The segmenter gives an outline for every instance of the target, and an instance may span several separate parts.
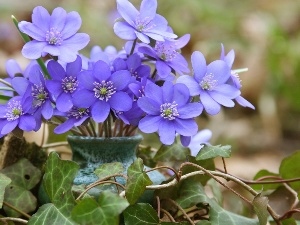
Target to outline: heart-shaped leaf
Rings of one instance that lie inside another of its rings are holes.
[[[5,191],[4,200],[18,209],[26,213],[32,212],[36,209],[37,203],[37,198],[29,191],[34,187],[35,187],[40,180],[41,176],[41,171],[37,168],[32,165],[30,161],[25,158],[23,158],[16,163],[12,165],[1,170],[1,172],[11,179],[11,183],[6,187]],[[14,210],[8,207],[4,206],[4,209],[8,215],[14,217],[18,217],[22,215]]]
[[[123,211],[130,204],[126,200],[113,193],[109,191],[104,191],[100,194],[98,202],[92,198],[86,198],[80,201],[74,208],[72,212],[72,218],[80,224],[86,224],[93,225],[91,224],[100,225],[119,225],[119,216]]]
[[[300,151],[296,151],[291,155],[282,160],[279,170],[279,174],[280,174],[282,178],[287,179],[297,178],[299,177],[300,165],[299,163],[300,159]],[[290,185],[294,190],[299,191],[300,191],[300,182],[291,182]]]
[[[127,178],[126,189],[126,197],[128,201],[130,204],[134,204],[138,199],[144,192],[146,188],[147,185],[151,185],[153,183],[152,182],[148,176],[144,171],[144,167],[142,159],[138,158],[134,163],[129,166],[127,173],[128,179]]]
[[[11,183],[11,179],[3,174],[1,172],[0,174],[0,208],[2,208],[3,201],[4,199],[4,195],[6,186],[10,184]]]
[[[188,148],[184,147],[181,144],[175,143],[171,145],[162,145],[157,152],[153,160],[165,162],[170,161],[185,160],[187,156],[188,155],[190,154],[190,150]]]
[[[146,203],[137,203],[139,204],[132,205],[127,208],[124,212],[124,217],[125,225],[158,225],[159,223],[159,219],[157,215],[157,212],[153,209],[151,205]]]
[[[209,221],[214,225],[241,225],[239,224],[248,225],[257,225],[260,223],[256,219],[252,219],[235,214],[224,209],[220,206],[214,200],[209,198],[206,194],[202,185],[198,180],[194,178],[189,178],[191,179],[184,180],[180,188],[180,197],[176,201],[184,208],[188,208],[195,205],[199,203],[204,203],[208,204],[210,208],[209,213]]]
[[[72,194],[71,189],[75,176],[79,168],[78,164],[74,162],[60,159],[57,153],[53,152],[49,154],[45,167],[45,174],[43,180],[43,184],[45,191],[52,203],[46,204],[39,208],[39,210],[29,219],[28,225],[32,225],[49,224],[49,220],[53,224],[72,225],[76,224],[71,218],[71,212],[75,204],[75,200]]]
[[[219,145],[215,146],[213,146],[205,145],[197,155],[196,158],[196,160],[203,160],[218,157],[218,156],[222,157],[227,158],[231,156],[231,146],[228,145],[224,146]]]
[[[123,173],[124,169],[122,163],[118,162],[115,162],[111,163],[107,163],[102,165],[93,172],[98,176],[98,177],[100,180],[104,178],[105,177],[110,176],[115,174],[119,174]]]

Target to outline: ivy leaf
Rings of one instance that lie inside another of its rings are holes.
[[[196,160],[203,160],[218,157],[218,156],[222,157],[227,158],[231,156],[231,146],[229,145],[223,146],[219,145],[215,146],[211,146],[205,145],[197,155],[196,158]]]
[[[98,176],[98,177],[100,180],[104,178],[105,177],[110,176],[115,174],[119,174],[123,173],[124,169],[122,163],[118,162],[115,162],[111,163],[107,163],[102,165],[93,172]]]
[[[258,221],[256,219],[252,219],[235,214],[224,209],[217,204],[215,200],[211,199],[206,195],[203,187],[199,181],[193,177],[186,180],[184,180],[180,188],[180,196],[176,201],[184,208],[188,208],[195,205],[199,203],[204,203],[209,204],[210,209],[209,212],[209,221],[214,225],[241,225],[239,224],[248,225],[258,225]]]
[[[190,151],[188,148],[184,147],[181,144],[175,143],[171,145],[162,145],[157,152],[154,157],[154,160],[159,161],[166,162],[171,161],[186,160],[187,155],[191,154],[190,153]]]
[[[251,185],[252,188],[259,191],[264,190],[262,191],[270,190],[274,190],[278,188],[278,187],[282,185],[277,183],[273,184],[255,184]],[[274,173],[273,173],[267,170],[260,170],[254,177],[253,179],[256,180],[262,177],[269,176],[274,176],[278,177],[281,175]],[[264,179],[264,181],[273,180],[275,179]]]
[[[129,206],[129,203],[124,199],[113,193],[109,191],[104,191],[100,194],[98,202],[93,198],[86,198],[80,201],[74,208],[72,212],[72,218],[80,224],[86,224],[93,225],[91,224],[100,225],[119,225],[119,216],[123,211],[125,209]]]
[[[300,151],[296,151],[298,152],[295,152],[291,155],[282,160],[279,170],[279,174],[280,174],[282,178],[286,179],[299,178],[300,164],[299,165],[300,157]],[[291,182],[290,185],[296,192],[300,191],[300,182]]]
[[[71,189],[75,176],[79,168],[78,164],[74,162],[60,159],[57,153],[51,152],[47,160],[45,167],[45,174],[43,180],[43,184],[45,191],[52,203],[46,204],[39,208],[39,210],[29,219],[28,225],[33,225],[48,224],[48,221],[55,221],[51,224],[73,225],[75,224],[71,219],[71,211],[75,204],[75,200],[72,194]]]
[[[151,205],[146,203],[137,203],[137,204],[129,206],[124,212],[124,217],[125,225],[158,225],[159,223],[159,219],[157,215],[157,212],[153,209]]]
[[[210,222],[206,220],[202,220],[197,223],[195,224],[198,225],[212,225],[211,222]]]
[[[130,204],[134,204],[138,199],[144,192],[145,190],[147,185],[151,185],[153,183],[152,182],[148,176],[144,171],[144,167],[142,159],[138,158],[134,163],[129,166],[127,173],[128,179],[127,178],[126,189],[126,197],[127,199]]]
[[[259,194],[253,199],[252,203],[255,211],[258,217],[260,225],[265,225],[267,224],[267,220],[269,215],[267,208],[268,202],[268,198],[264,196],[261,196],[261,194]]]
[[[11,179],[5,175],[1,173],[0,174],[0,208],[2,208],[3,201],[4,199],[4,195],[6,186],[10,184],[11,183]]]
[[[29,191],[34,187],[35,187],[40,180],[41,176],[41,171],[30,163],[29,159],[23,158],[16,163],[12,165],[1,170],[1,172],[11,179],[11,183],[6,187],[4,198],[5,201],[14,206],[20,210],[26,213],[32,212],[36,209],[37,203],[37,198]],[[22,215],[14,210],[8,207],[4,206],[3,208],[8,215],[14,217],[18,217]]]
[[[77,223],[76,223],[69,218],[71,217],[64,215],[66,214],[62,214],[60,209],[55,206],[54,204],[50,203],[49,203],[41,206],[38,210],[38,212],[33,215],[28,222],[28,225],[34,225],[49,224],[70,225],[77,225]]]

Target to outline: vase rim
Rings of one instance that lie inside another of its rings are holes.
[[[101,137],[85,136],[69,135],[67,136],[67,140],[113,140],[111,141],[120,140],[142,140],[143,138],[144,137],[140,134],[135,134],[137,135],[129,136],[107,137]]]

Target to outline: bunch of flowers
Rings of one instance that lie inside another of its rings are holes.
[[[53,132],[59,134],[70,131],[77,135],[96,136],[130,136],[138,129],[145,133],[157,132],[162,143],[168,145],[173,143],[178,134],[184,147],[189,145],[192,137],[198,133],[198,127],[195,118],[201,115],[204,111],[213,116],[220,112],[221,106],[232,107],[237,103],[245,107],[254,108],[252,104],[241,96],[241,83],[237,72],[242,70],[232,70],[234,55],[233,49],[226,55],[222,45],[220,58],[208,64],[202,52],[196,51],[191,56],[192,69],[189,69],[187,60],[182,55],[180,49],[186,45],[190,38],[189,33],[178,38],[164,17],[156,13],[157,5],[157,0],[142,0],[139,11],[127,0],[117,0],[117,8],[120,18],[115,21],[113,29],[116,35],[127,42],[121,52],[110,46],[103,51],[98,45],[92,48],[90,57],[80,55],[79,51],[89,44],[89,35],[78,32],[82,23],[80,15],[76,12],[67,13],[63,8],[55,8],[51,14],[44,8],[40,6],[33,9],[32,22],[20,21],[18,27],[26,42],[22,50],[23,57],[33,60],[23,72],[14,59],[7,62],[6,67],[9,78],[1,80],[2,97],[9,100],[0,106],[0,137],[12,132],[19,136],[25,131],[38,131],[43,121],[57,125]]]

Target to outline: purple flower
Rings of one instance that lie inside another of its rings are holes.
[[[128,111],[132,106],[132,99],[127,93],[123,91],[127,87],[131,77],[129,70],[121,70],[111,73],[109,65],[102,61],[99,61],[94,64],[93,70],[82,71],[78,76],[78,81],[82,84],[83,88],[75,93],[72,98],[74,105],[82,108],[86,108],[91,107],[91,112],[92,118],[97,122],[103,122],[107,118],[109,114],[111,109],[118,111]]]
[[[19,95],[23,97],[24,101],[31,106],[31,110],[27,111],[34,115],[36,119],[36,126],[35,130],[39,130],[41,123],[41,116],[47,120],[51,118],[53,114],[53,109],[51,95],[45,85],[45,81],[40,69],[39,65],[35,64],[31,68],[29,72],[30,76],[28,78],[20,77],[16,77],[12,79],[12,85]]]
[[[0,105],[0,137],[1,137],[13,131],[18,128],[24,131],[33,131],[36,126],[36,122],[33,116],[28,113],[31,109],[31,105],[23,101],[21,96],[17,96],[12,98],[8,101],[6,105]]]
[[[182,83],[186,84],[189,89],[192,96],[196,96],[200,95],[200,100],[203,105],[206,112],[211,115],[214,115],[220,112],[222,105],[226,107],[233,107],[234,105],[233,99],[240,95],[239,89],[228,84],[226,84],[231,75],[230,69],[226,63],[222,60],[218,60],[214,61],[208,65],[206,65],[206,60],[201,52],[196,51],[192,55],[191,59],[194,72],[194,76],[190,76],[186,75],[181,76],[177,79],[177,83]]]
[[[78,88],[79,84],[77,77],[81,70],[82,64],[81,57],[77,55],[77,59],[73,62],[66,64],[66,70],[57,62],[55,60],[51,60],[47,65],[47,68],[52,79],[46,81],[46,85],[48,89],[53,95],[55,99],[57,109],[62,112],[66,112],[70,110],[73,106],[72,100],[72,96]]]
[[[225,55],[225,52],[223,44],[221,46],[221,54],[220,59],[224,61],[229,67],[231,69],[235,58],[235,55],[234,50],[229,51],[227,55]],[[240,78],[239,77],[238,73],[237,73],[233,70],[231,70],[231,75],[230,78],[227,83],[228,83],[239,89],[242,87]],[[240,95],[233,99],[239,104],[244,107],[248,107],[254,109],[256,108],[248,101]]]
[[[212,134],[211,130],[207,129],[204,129],[200,131],[195,135],[191,137],[191,141],[188,147],[191,151],[191,156],[196,156],[201,149],[202,149],[204,145],[202,144],[209,144],[209,140],[211,139],[212,135]]]
[[[162,87],[160,87],[153,83],[149,82],[145,88],[145,96],[140,98],[138,101],[138,105],[147,115],[139,121],[139,128],[142,132],[149,133],[158,131],[161,143],[169,145],[173,143],[175,138],[176,133],[186,136],[191,136],[197,133],[198,126],[193,118],[200,115],[203,109],[202,105],[199,103],[190,103],[190,94],[188,88],[182,84],[176,84],[174,85],[170,82],[166,81]]]
[[[156,14],[157,4],[157,0],[143,0],[141,3],[140,12],[127,0],[117,0],[117,9],[119,13],[124,20],[120,20],[115,23],[114,27],[114,31],[116,35],[125,40],[133,40],[138,39],[144,43],[150,43],[149,37],[155,40],[159,41],[163,41],[167,38],[176,38],[177,36],[172,33],[167,31],[167,27],[168,28],[166,19],[160,15]]]
[[[33,40],[25,44],[22,50],[23,56],[30,59],[36,59],[47,54],[48,53],[53,56],[57,56],[59,60],[66,62],[71,62],[76,59],[78,51],[85,47],[89,41],[89,36],[84,33],[76,33],[79,29],[81,25],[81,16],[76,12],[67,13],[64,9],[59,7],[54,9],[51,16],[46,9],[41,6],[38,6],[34,8],[32,16],[32,23],[24,21],[19,22],[19,27],[21,31],[31,37]]]
[[[190,34],[186,34],[177,40],[167,40],[163,42],[157,41],[154,48],[152,48],[149,46],[145,47],[141,47],[137,50],[140,50],[138,51],[153,58],[156,60],[156,64],[157,74],[163,79],[170,75],[172,69],[179,73],[181,76],[183,72],[189,72],[188,65],[188,64],[184,57],[179,53],[179,49],[185,46],[188,42],[190,38]]]
[[[65,117],[68,119],[66,121],[59,125],[54,129],[54,133],[59,134],[65,133],[74,127],[79,126],[89,118],[90,118],[90,109],[88,108],[83,108],[74,106],[67,112],[63,113],[59,112],[58,115],[61,116]]]
[[[125,50],[117,51],[117,49],[113,46],[108,46],[103,50],[98,46],[94,46],[91,50],[90,55],[90,59],[86,58],[88,57],[81,56],[83,61],[82,63],[83,65],[83,69],[92,69],[93,64],[98,61],[101,60],[105,62],[110,65],[111,65],[113,61],[117,58],[121,58],[124,59],[126,58],[126,54]]]

